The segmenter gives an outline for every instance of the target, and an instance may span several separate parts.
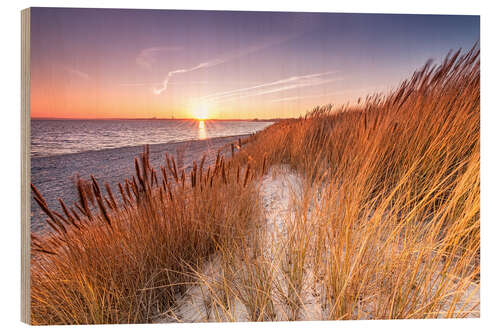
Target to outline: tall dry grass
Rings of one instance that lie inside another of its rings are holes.
[[[385,95],[372,95],[355,105],[334,109],[330,106],[315,109],[302,119],[279,122],[257,135],[253,144],[246,149],[248,159],[260,161],[265,158],[270,164],[288,164],[305,177],[308,190],[296,204],[294,218],[289,221],[290,226],[299,230],[286,236],[282,246],[293,244],[293,255],[286,257],[287,265],[299,268],[287,277],[296,288],[291,303],[305,307],[293,298],[303,298],[305,293],[297,286],[302,286],[305,272],[314,271],[315,290],[320,290],[323,313],[314,319],[410,318],[478,316],[479,312],[480,198],[480,76],[479,49],[475,47],[468,52],[450,53],[439,67],[428,63],[395,91]]]
[[[41,194],[33,187],[34,197],[48,216],[47,223],[51,231],[45,234],[32,236],[31,287],[32,307],[32,324],[71,324],[136,323],[149,322],[157,315],[167,311],[173,306],[176,295],[182,293],[192,281],[195,270],[203,263],[225,242],[237,240],[245,235],[258,218],[258,212],[252,202],[256,201],[256,191],[250,180],[256,176],[249,168],[242,177],[222,156],[218,156],[216,164],[207,168],[203,159],[198,166],[195,162],[189,175],[178,169],[174,159],[167,155],[165,166],[158,170],[159,174],[149,166],[147,148],[139,160],[135,159],[136,175],[119,185],[120,198],[114,196],[113,192],[107,184],[102,188],[93,176],[90,181],[79,180],[77,186],[81,200],[69,207],[62,200],[60,213],[48,207]]]
[[[160,178],[148,165],[146,152],[137,167],[137,175],[120,187],[122,198],[120,204],[107,189],[106,196],[97,183],[79,183],[81,203],[57,213],[45,206],[53,233],[33,238],[32,283],[32,300],[33,323],[72,323],[149,322],[160,314],[183,321],[178,312],[183,293],[197,285],[203,299],[198,310],[205,312],[201,320],[262,320],[426,318],[475,316],[479,315],[480,232],[480,88],[479,49],[475,47],[466,53],[450,53],[439,67],[428,63],[393,92],[369,96],[355,105],[334,109],[330,106],[315,109],[304,118],[282,121],[231,147],[232,157],[227,163],[221,158],[207,171],[195,164],[190,176],[178,170],[170,157]],[[258,195],[259,180],[275,165],[287,165],[304,178],[302,190],[294,194],[284,233],[271,238]],[[34,193],[41,205],[45,205],[41,195]],[[99,212],[93,214],[92,201]],[[207,261],[214,269],[206,271]]]

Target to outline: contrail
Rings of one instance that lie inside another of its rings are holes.
[[[151,71],[156,58],[158,53],[169,51],[179,51],[183,49],[182,47],[174,46],[155,46],[157,47],[152,47],[141,50],[139,54],[137,55],[136,60],[137,65]]]
[[[323,78],[326,76],[330,76],[338,71],[329,71],[327,72],[317,73],[291,77],[253,86],[216,93],[202,97],[201,100],[210,101],[214,102],[231,100],[237,98],[243,98],[264,95],[278,92],[292,89],[329,83],[342,79],[340,78]]]
[[[328,93],[309,95],[293,96],[281,98],[270,100],[271,103],[279,102],[296,100],[313,98],[317,98],[330,96],[343,95],[350,93],[360,93],[364,92],[368,93],[375,90],[379,88],[378,86],[368,86],[370,87],[366,87],[354,89],[339,90],[329,93]]]
[[[154,88],[153,92],[157,95],[159,95],[165,91],[167,89],[169,81],[173,76],[178,74],[185,73],[197,70],[203,68],[212,67],[219,64],[223,62],[222,60],[213,60],[215,61],[201,63],[198,65],[191,68],[185,69],[180,69],[172,71],[169,72],[164,80],[162,84],[162,87],[158,89]]]
[[[83,79],[87,80],[90,78],[89,74],[86,73],[82,71],[78,70],[74,68],[66,67],[68,66],[63,66],[64,70],[65,70],[69,73]]]
[[[209,68],[217,65],[225,63],[232,60],[257,51],[285,42],[296,37],[298,35],[292,35],[281,39],[269,41],[237,51],[215,59],[205,62],[199,64],[194,67],[174,70],[169,72],[163,81],[161,87],[153,90],[154,94],[159,95],[163,93],[167,89],[170,79],[174,76],[180,74],[194,71],[205,68]]]

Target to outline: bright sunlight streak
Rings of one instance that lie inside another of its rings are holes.
[[[193,112],[192,110],[193,116],[193,117],[199,120],[203,120],[208,119],[209,115],[209,109],[208,105],[204,104],[198,104],[193,107]]]

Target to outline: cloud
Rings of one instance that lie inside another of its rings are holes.
[[[65,66],[63,66],[64,70],[70,74],[77,77],[81,79],[87,80],[90,78],[89,74],[86,73],[82,71],[72,68]]]
[[[324,94],[304,95],[293,96],[275,99],[269,101],[273,103],[278,102],[289,101],[305,99],[314,98],[318,98],[336,95],[338,95],[346,92],[344,91],[336,91],[336,92]]]
[[[338,72],[334,71],[328,71],[326,72],[310,74],[299,76],[294,76],[274,81],[243,88],[226,91],[213,94],[202,97],[201,99],[205,101],[216,102],[222,102],[241,98],[245,98],[264,95],[305,87],[325,84],[340,80],[342,78],[332,76]]]
[[[172,71],[169,72],[166,77],[163,81],[161,87],[162,88],[154,88],[153,91],[156,95],[158,95],[164,92],[167,88],[170,80],[173,76],[178,74],[185,73],[197,70],[199,69],[211,67],[221,63],[223,63],[219,60],[214,60],[214,61],[202,63],[190,68],[184,69],[180,69]]]
[[[317,97],[322,97],[327,95],[309,95],[307,96],[294,96],[282,98],[270,100],[272,101],[269,101],[274,103],[276,102],[289,101],[303,99]]]
[[[317,98],[332,96],[344,95],[349,94],[356,93],[361,94],[356,99],[362,95],[367,94],[379,88],[380,87],[374,86],[370,86],[368,87],[359,88],[355,89],[339,90],[329,93],[320,94],[306,95],[300,95],[281,98],[270,100],[270,102],[274,103],[278,102],[298,100],[302,99]]]
[[[152,70],[154,64],[163,53],[171,51],[177,51],[182,50],[182,47],[172,47],[161,46],[157,47],[152,47],[141,50],[139,54],[137,55],[136,60],[137,65],[148,70]]]
[[[224,85],[237,85],[242,83],[242,81],[226,81],[222,82],[205,80],[196,80],[194,81],[187,81],[173,82],[169,82],[168,85],[185,86],[201,85],[202,86],[211,86],[215,84],[219,85],[223,84]],[[160,82],[125,82],[117,84],[120,86],[127,87],[151,87],[160,86],[164,83]],[[258,82],[247,82],[247,84],[255,84]]]
[[[298,35],[292,35],[284,37],[278,39],[274,38],[255,45],[222,55],[223,56],[204,62],[198,64],[198,65],[191,67],[174,70],[169,72],[166,76],[162,83],[160,88],[156,88],[152,91],[158,95],[163,93],[167,88],[172,77],[176,75],[216,66],[233,60],[244,56],[267,48],[287,41],[296,37]]]

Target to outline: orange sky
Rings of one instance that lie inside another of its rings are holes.
[[[53,118],[209,118],[239,119],[294,117],[302,115],[316,106],[331,103],[338,105],[377,92],[384,92],[396,86],[431,57],[438,61],[451,49],[468,48],[479,38],[479,16],[401,15],[190,11],[33,8],[31,27],[31,116]]]

